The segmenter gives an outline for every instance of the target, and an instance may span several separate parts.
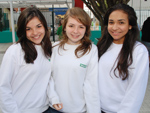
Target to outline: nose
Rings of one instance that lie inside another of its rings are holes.
[[[118,25],[117,24],[113,24],[112,27],[113,30],[117,30],[118,29]]]
[[[78,27],[75,27],[74,29],[74,33],[77,33],[78,31]]]
[[[33,29],[32,32],[33,35],[36,35],[37,34],[37,30],[35,29]]]

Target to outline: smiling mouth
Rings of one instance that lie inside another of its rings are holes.
[[[78,35],[72,35],[73,38],[78,38],[80,36]]]
[[[117,32],[112,32],[113,35],[119,35],[121,33]]]
[[[40,35],[33,37],[35,39],[39,39],[40,37]]]

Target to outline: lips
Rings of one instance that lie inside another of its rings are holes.
[[[72,35],[73,38],[77,38],[81,35]]]
[[[119,32],[112,32],[112,34],[116,36],[120,34]]]
[[[40,37],[40,35],[32,37],[35,39],[39,39]]]

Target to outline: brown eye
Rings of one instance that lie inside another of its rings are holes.
[[[39,28],[43,26],[37,26]]]
[[[120,24],[124,24],[124,22],[120,22]]]
[[[31,28],[26,28],[26,31],[29,31],[30,29]]]
[[[108,24],[113,24],[113,22],[108,22]]]
[[[73,25],[69,25],[69,27],[73,27]]]

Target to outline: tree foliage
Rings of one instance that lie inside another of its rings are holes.
[[[123,3],[126,4],[131,0],[82,0],[85,4],[92,12],[96,18],[100,21],[101,28],[103,28],[103,22],[104,18],[103,18],[107,10],[111,7],[119,3]]]

